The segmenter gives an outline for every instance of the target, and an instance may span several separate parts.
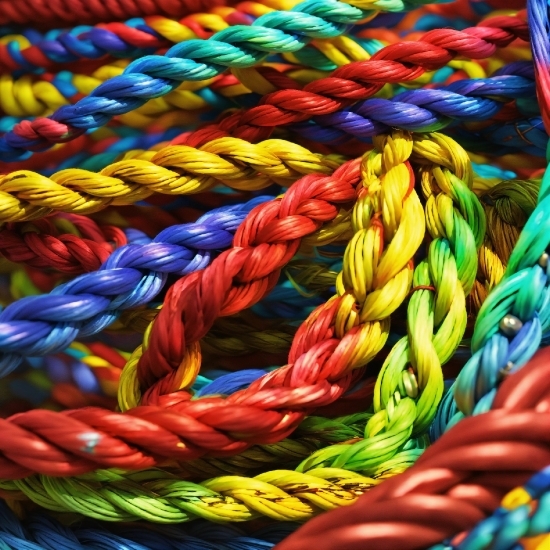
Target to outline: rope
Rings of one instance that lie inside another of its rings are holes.
[[[479,523],[468,533],[462,533],[447,542],[435,546],[430,550],[463,550],[473,546],[481,550],[489,549],[491,545],[507,548],[515,546],[524,550],[533,550],[544,547],[549,542],[550,524],[548,506],[550,502],[550,468],[546,467],[532,477],[522,486],[514,489],[504,497],[500,505],[493,514]]]
[[[532,65],[512,64],[491,78],[458,80],[449,85],[440,88],[411,90],[400,93],[389,99],[378,98],[361,101],[348,108],[335,94],[344,95],[339,89],[334,91],[331,81],[336,78],[345,70],[347,82],[343,83],[350,88],[366,87],[365,82],[369,81],[371,74],[381,70],[380,61],[373,63],[367,61],[348,65],[337,70],[329,77],[312,82],[300,90],[281,90],[265,95],[259,106],[231,114],[220,123],[189,134],[184,134],[173,142],[197,146],[218,133],[224,133],[253,142],[268,138],[276,127],[287,125],[299,134],[314,141],[328,143],[351,137],[364,140],[395,127],[411,131],[436,131],[448,125],[454,120],[467,121],[488,119],[496,115],[508,99],[529,97],[534,91]],[[396,82],[391,74],[386,81]],[[370,95],[378,90],[364,91]],[[378,58],[376,53],[371,59]]]
[[[479,309],[492,289],[498,284],[504,275],[505,269],[513,249],[519,238],[520,233],[528,218],[535,209],[540,185],[540,181],[503,181],[481,194],[480,199],[484,209],[487,220],[487,235],[485,241],[479,251],[479,268],[478,275],[472,295],[475,309]]]
[[[61,107],[49,118],[39,118],[18,124],[0,140],[1,160],[13,161],[25,155],[27,150],[43,150],[55,143],[70,141],[87,130],[106,124],[112,116],[129,112],[144,104],[148,99],[165,95],[177,87],[181,81],[212,78],[223,71],[225,66],[250,67],[266,58],[266,51],[282,53],[299,49],[311,38],[329,38],[343,34],[343,22],[351,23],[363,17],[364,11],[332,0],[324,0],[322,6],[313,0],[299,6],[302,11],[284,12],[273,12],[260,17],[249,27],[234,26],[217,33],[207,41],[189,40],[173,47],[163,56],[147,56],[131,63],[122,75],[113,78],[98,87],[90,96],[79,101],[75,105]],[[375,53],[370,60],[342,67],[332,75],[341,80],[330,100],[335,110],[340,106],[369,96],[381,89],[386,82],[402,81],[416,78],[427,70],[433,70],[444,65],[459,54],[478,59],[490,56],[496,48],[505,46],[518,37],[526,37],[526,24],[521,18],[501,16],[484,21],[482,25],[464,31],[444,30],[430,31],[418,42],[391,45]],[[266,104],[265,108],[273,120],[284,120],[273,107]],[[348,74],[358,75],[359,71],[361,84],[348,83]],[[309,91],[317,92],[316,86],[310,86]],[[314,15],[321,12],[326,19]],[[239,47],[232,43],[238,39]],[[329,13],[328,6],[335,6]]]
[[[137,27],[135,19],[127,22],[102,23],[88,28],[79,25],[74,29],[47,34],[32,42],[24,35],[14,35],[5,37],[0,45],[0,72],[5,73],[22,70],[34,72],[38,69],[58,70],[62,68],[77,69],[82,61],[99,59],[106,60],[123,57],[129,59],[137,58],[147,53],[152,53],[173,44],[196,38],[205,39],[233,24],[250,24],[259,16],[276,10],[255,2],[241,2],[234,8],[212,8],[209,13],[192,14],[180,20],[167,18],[157,14],[144,17]],[[346,54],[352,54],[354,62],[365,58],[365,52],[359,43],[350,37],[340,37],[328,42],[312,41],[309,46],[313,46],[325,59],[325,63],[330,60],[340,65],[345,64]],[[307,60],[310,56],[298,54],[299,59]],[[284,9],[284,2],[279,2],[280,8]]]
[[[335,540],[347,550],[368,548],[374,550],[399,548],[403,550],[426,548],[460,532],[469,530],[495,510],[507,492],[524,483],[533,475],[550,464],[550,449],[548,437],[550,381],[550,352],[545,348],[523,369],[505,381],[498,392],[494,410],[473,418],[467,418],[452,428],[430,447],[408,471],[373,488],[352,505],[311,520],[294,534],[276,546],[277,550],[296,550],[305,548],[332,549]]]
[[[117,21],[144,15],[154,15],[158,14],[181,17],[186,14],[202,11],[206,7],[213,7],[223,3],[218,0],[210,0],[206,3],[200,0],[111,0],[107,2],[99,0],[52,0],[22,1],[2,0],[0,4],[0,25],[7,25],[11,24],[53,26],[58,27],[61,21],[65,24],[86,23],[92,23],[100,21]]]
[[[0,230],[0,253],[11,262],[22,263],[37,269],[54,269],[63,273],[75,275],[96,270],[107,260],[113,250],[126,244],[127,238],[123,231],[114,226],[98,226],[92,219],[72,214],[69,214],[25,225],[9,227]],[[66,230],[74,229],[79,234],[69,233],[59,233],[57,226]]]
[[[125,158],[108,166],[96,173],[80,169],[68,169],[57,172],[49,178],[28,170],[21,170],[0,176],[0,221],[22,221],[39,218],[56,211],[82,214],[95,212],[109,205],[129,204],[140,201],[156,192],[171,195],[176,195],[203,192],[221,183],[235,189],[253,191],[267,187],[274,183],[289,185],[302,174],[317,173],[326,174],[331,172],[343,161],[336,155],[322,156],[310,152],[305,148],[283,140],[270,140],[254,145],[239,139],[226,137],[214,140],[199,148],[175,145],[165,147],[157,151],[137,151],[128,153]]]
[[[115,529],[111,526],[94,522],[76,526],[67,526],[44,514],[34,514],[23,522],[18,520],[14,513],[4,503],[0,501],[0,541],[8,548],[23,550],[57,550],[61,548],[70,548],[74,550],[82,550],[95,547],[130,550],[146,550],[196,548],[203,550],[268,550],[283,539],[295,529],[294,525],[281,523],[248,533],[229,525],[214,525],[208,522],[197,522],[183,529],[181,528],[157,526],[153,529],[143,525]]]

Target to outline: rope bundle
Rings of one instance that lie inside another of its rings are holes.
[[[549,341],[548,241],[548,117],[549,15],[543,0],[500,5],[498,1],[429,5],[424,1],[263,0],[232,5],[168,0],[85,2],[0,2],[0,243],[0,546],[7,548],[218,549],[371,548],[405,549],[542,548],[548,543],[547,500],[548,350],[538,351]]]

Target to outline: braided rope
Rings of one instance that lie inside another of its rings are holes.
[[[174,195],[203,192],[221,183],[232,188],[252,191],[262,189],[274,183],[289,185],[301,175],[311,173],[330,173],[343,161],[336,155],[323,156],[312,153],[303,147],[281,140],[269,140],[255,145],[236,138],[222,138],[212,141],[200,148],[176,145],[165,147],[157,151],[131,152],[123,159],[108,166],[97,173],[79,169],[68,169],[57,172],[49,178],[27,170],[20,170],[0,177],[0,221],[20,221],[39,218],[55,211],[79,213],[91,213],[111,205],[130,204],[141,200],[157,192]]]
[[[123,231],[114,226],[104,226],[100,227],[91,219],[72,214],[67,214],[25,226],[9,227],[0,230],[0,254],[12,262],[23,263],[33,268],[46,269],[54,269],[63,273],[76,275],[84,272],[97,270],[107,259],[114,249],[127,244],[127,238]],[[64,233],[60,234],[54,226],[57,221],[61,226],[65,220],[79,232],[80,236],[73,233]]]
[[[408,471],[385,482],[369,491],[351,506],[331,512],[312,520],[276,547],[277,550],[296,550],[306,548],[333,549],[335,540],[347,550],[370,548],[376,550],[400,548],[402,550],[426,548],[460,532],[469,530],[495,510],[508,491],[526,482],[531,476],[550,464],[550,441],[548,436],[550,383],[550,362],[549,349],[545,349],[522,370],[505,381],[498,392],[494,410],[473,418],[467,418],[452,428],[430,447]]]
[[[217,33],[209,41],[190,40],[172,47],[164,56],[147,56],[131,63],[122,75],[109,80],[73,106],[64,106],[47,119],[40,118],[18,124],[13,131],[6,133],[0,141],[1,160],[16,160],[26,154],[25,150],[43,150],[55,143],[68,141],[82,134],[85,130],[103,125],[113,116],[123,114],[135,109],[151,98],[165,95],[177,87],[179,81],[208,79],[220,74],[225,66],[247,67],[255,65],[265,58],[266,50],[280,53],[300,49],[309,38],[329,38],[343,33],[342,21],[352,22],[362,18],[362,11],[334,0],[324,0],[322,5],[312,0],[297,6],[301,11],[269,13],[260,17],[249,27],[234,26]],[[465,31],[441,30],[428,33],[418,42],[395,44],[376,52],[371,59],[338,69],[332,76],[343,81],[330,81],[336,92],[330,100],[336,110],[343,103],[347,104],[375,93],[388,81],[402,81],[415,78],[424,72],[442,66],[459,54],[479,59],[491,55],[498,46],[505,46],[519,36],[526,37],[526,24],[521,18],[503,16],[484,21],[482,25]],[[265,108],[275,120],[284,120],[272,106],[266,104]],[[359,72],[363,75],[359,84],[347,81],[347,76]],[[316,86],[310,85],[309,91],[317,92]],[[335,8],[329,12],[326,7]],[[320,12],[326,19],[319,17]]]
[[[365,439],[346,449],[331,447],[317,451],[300,465],[299,470],[306,471],[317,466],[344,468],[369,474],[391,460],[397,451],[413,436],[425,432],[435,415],[443,392],[443,378],[441,366],[450,359],[460,343],[466,328],[467,317],[465,296],[472,291],[477,270],[477,253],[485,234],[485,219],[482,207],[472,191],[473,173],[466,152],[449,138],[438,134],[414,137],[412,162],[419,165],[420,180],[425,198],[427,229],[432,239],[427,259],[421,261],[415,269],[412,292],[407,311],[407,335],[396,343],[383,365],[376,381],[373,404],[375,413],[365,427]]]

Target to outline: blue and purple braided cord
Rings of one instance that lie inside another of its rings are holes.
[[[159,294],[166,282],[169,274],[181,276],[203,268],[208,265],[215,253],[231,245],[234,233],[253,207],[272,198],[261,196],[253,199],[244,204],[226,206],[210,211],[194,223],[177,225],[164,230],[151,241],[144,234],[140,243],[134,243],[118,248],[96,272],[87,273],[59,286],[47,295],[27,297],[7,306],[0,314],[0,375],[6,375],[19,364],[23,356],[38,356],[63,351],[74,339],[98,333],[114,321],[121,311],[149,303]]]

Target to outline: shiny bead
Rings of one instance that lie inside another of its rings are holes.
[[[549,257],[548,253],[544,252],[540,257],[538,261],[538,263],[541,267],[546,268],[548,264],[549,258]]]
[[[506,314],[502,319],[499,324],[500,330],[507,336],[512,337],[516,335],[521,329],[523,325],[520,319],[510,314]]]

